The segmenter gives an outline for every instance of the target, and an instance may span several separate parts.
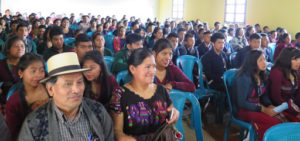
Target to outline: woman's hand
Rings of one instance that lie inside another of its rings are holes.
[[[172,91],[172,85],[169,83],[168,82],[165,86],[166,89],[170,91],[171,89]]]
[[[272,106],[266,107],[262,106],[262,108],[261,112],[262,112],[272,117],[276,115],[277,113],[278,115],[278,113],[274,111]]]
[[[174,123],[175,124],[179,118],[179,111],[175,108],[172,106],[174,105],[171,106],[166,110],[170,113],[173,109],[173,115],[171,119],[169,120],[170,119],[166,119],[166,122],[169,124]]]

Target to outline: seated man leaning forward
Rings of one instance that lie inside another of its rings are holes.
[[[19,140],[24,140],[29,141],[33,140],[62,141],[79,141],[90,140],[109,141],[114,140],[113,124],[111,119],[105,109],[101,104],[91,100],[83,98],[83,95],[85,87],[84,80],[82,72],[90,70],[88,69],[81,69],[76,53],[63,53],[50,57],[47,63],[49,73],[47,78],[41,80],[41,82],[46,84],[46,88],[52,99],[47,103],[27,116],[24,122],[19,136]]]

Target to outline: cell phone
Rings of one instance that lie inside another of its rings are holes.
[[[171,120],[173,117],[174,112],[173,109],[172,109],[169,116],[169,120]]]

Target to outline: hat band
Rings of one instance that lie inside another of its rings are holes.
[[[78,65],[68,65],[70,66],[66,66],[55,69],[48,73],[48,76],[51,76],[57,73],[66,71],[73,70],[81,69],[82,68]]]

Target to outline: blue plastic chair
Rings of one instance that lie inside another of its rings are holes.
[[[6,58],[6,56],[2,53],[0,53],[0,60],[2,60]]]
[[[110,56],[104,56],[104,59],[106,64],[109,71],[111,72],[111,69],[112,63],[114,59],[114,57]]]
[[[112,35],[106,34],[108,35],[104,35],[105,43],[105,47],[109,49],[113,52],[114,52],[113,45],[113,43],[114,35]]]
[[[228,87],[232,87],[235,75],[237,71],[237,69],[231,69],[227,71],[223,74],[223,79],[226,90],[227,98],[228,103],[230,111],[230,116],[227,122],[227,123],[224,136],[224,141],[227,141],[229,130],[232,122],[239,126],[241,128],[240,133],[240,140],[243,140],[244,136],[244,133],[245,129],[249,131],[250,135],[250,141],[254,141],[255,139],[255,131],[252,125],[246,122],[239,120],[236,118],[235,118],[233,114],[231,101],[229,92]]]
[[[274,126],[268,129],[265,133],[263,139],[263,141],[300,141],[300,123],[283,123]]]
[[[92,32],[88,32],[87,35],[90,37],[93,35],[94,31],[90,31]]]
[[[19,82],[13,85],[12,86],[9,90],[7,96],[7,102],[9,99],[12,95],[14,93],[18,90],[24,85],[23,82]]]
[[[76,30],[79,28],[79,25],[70,24],[70,28],[75,31]]]
[[[274,57],[273,59],[274,55],[276,46],[276,43],[270,43],[268,47],[267,48],[269,51],[270,49],[271,54],[270,58],[271,56],[271,62],[274,63]]]
[[[229,62],[230,66],[233,66],[233,61],[237,54],[237,52],[234,52],[230,54],[229,58]]]
[[[216,100],[215,105],[216,103],[216,107],[217,113],[216,111],[215,119],[216,123],[222,123],[223,121],[224,105],[224,101],[221,93],[215,90],[209,88],[208,84],[205,89],[204,83],[202,78],[203,74],[203,69],[201,61],[197,58],[193,56],[189,55],[184,55],[177,58],[176,63],[179,68],[181,68],[185,75],[193,82],[193,72],[194,64],[196,63],[198,67],[198,73],[200,78],[199,81],[200,86],[194,93],[197,99],[201,99],[208,98],[214,96]],[[192,127],[190,128],[193,128],[193,124]]]
[[[129,77],[128,70],[124,70],[124,71],[119,72],[116,77],[116,81],[117,81],[120,86],[122,81],[122,84],[125,84],[131,81],[132,77],[130,75]]]
[[[194,82],[193,77],[193,72],[194,64],[196,63],[198,66],[198,73],[200,78],[199,80],[200,88],[197,89],[194,93],[197,99],[201,99],[205,97],[209,97],[216,93],[217,92],[213,90],[208,88],[208,89],[204,87],[204,83],[202,78],[203,72],[202,68],[202,64],[199,59],[193,56],[189,55],[182,55],[184,56],[179,56],[176,61],[176,65],[180,68],[181,68],[185,75],[193,82]]]
[[[75,43],[75,38],[71,37],[66,37],[68,38],[64,38],[64,44],[69,45],[67,46],[71,46],[74,41]]]
[[[194,127],[197,140],[197,141],[201,141],[205,140],[203,138],[202,127],[201,112],[200,105],[197,99],[192,93],[186,92],[171,91],[170,94],[174,107],[180,112],[180,116],[175,126],[183,135],[183,137],[182,141],[185,141],[185,137],[182,120],[182,116],[185,103],[186,99],[190,101],[192,103],[192,107],[191,112],[193,113],[192,115],[194,119],[198,119],[193,121],[195,126],[196,127]]]

